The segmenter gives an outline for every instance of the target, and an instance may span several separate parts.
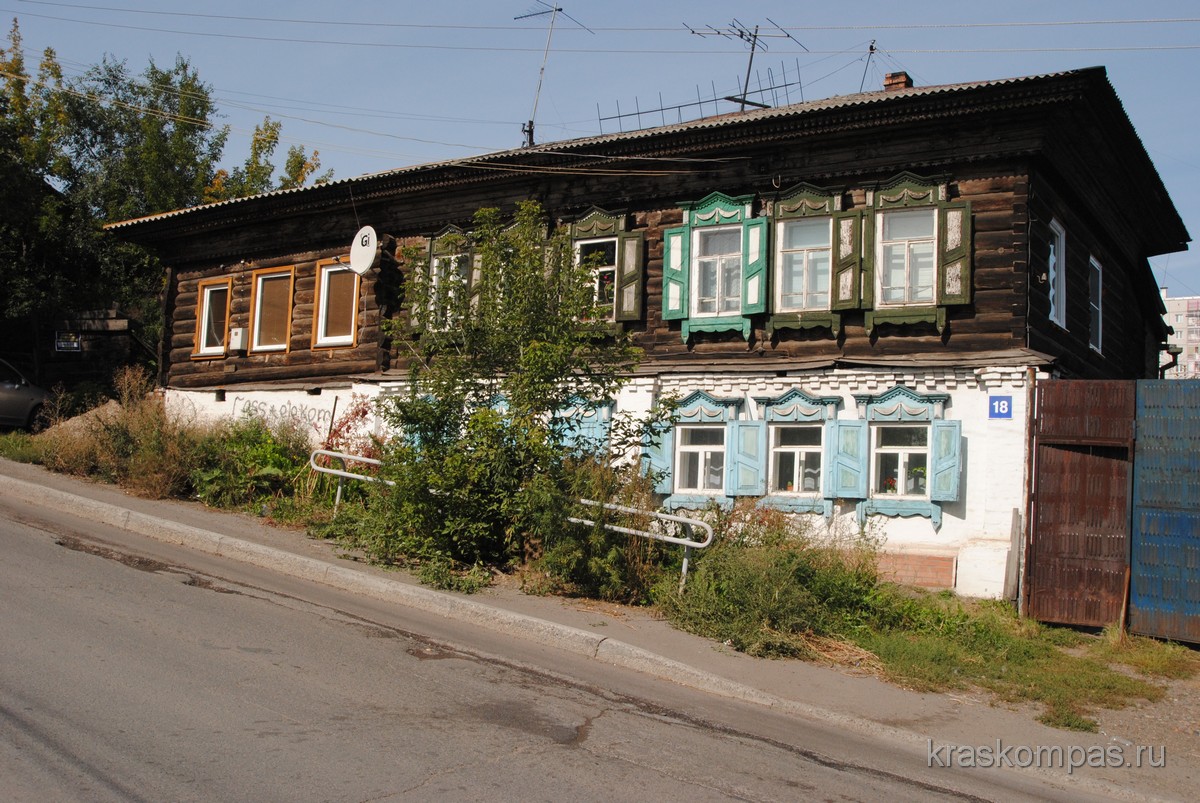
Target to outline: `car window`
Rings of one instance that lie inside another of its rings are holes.
[[[21,383],[21,376],[10,366],[6,363],[0,361],[0,383],[16,385]]]

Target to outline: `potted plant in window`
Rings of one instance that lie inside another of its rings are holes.
[[[925,492],[926,480],[926,468],[923,466],[918,466],[908,469],[907,492],[911,494],[922,494]]]

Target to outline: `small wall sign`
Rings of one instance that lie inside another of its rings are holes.
[[[80,333],[76,332],[62,331],[57,331],[55,335],[55,350],[58,352],[80,352],[82,342]]]
[[[1013,415],[1013,411],[1012,396],[989,396],[988,419],[1012,419]]]

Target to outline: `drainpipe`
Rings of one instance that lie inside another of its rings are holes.
[[[1168,363],[1159,367],[1158,372],[1158,379],[1164,379],[1166,373],[1177,366],[1182,352],[1182,346],[1171,344],[1165,344],[1161,350],[1166,352],[1171,358]]]

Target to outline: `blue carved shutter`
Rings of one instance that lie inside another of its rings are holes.
[[[863,420],[834,420],[826,423],[826,452],[824,486],[824,497],[834,499],[865,499],[867,495],[869,468],[868,453],[868,431],[867,422]]]
[[[664,233],[662,314],[662,320],[676,320],[687,319],[689,312],[690,226],[667,229]]]
[[[655,440],[647,436],[643,443],[642,464],[642,470],[648,474],[657,477],[654,489],[657,494],[671,495],[673,488],[672,468],[673,460],[673,441],[674,427],[668,427],[661,432]]]
[[[727,426],[726,461],[726,494],[730,496],[746,495],[751,496],[763,496],[766,491],[765,473],[764,468],[766,452],[766,426],[764,421],[732,421]]]
[[[961,421],[933,421],[931,425],[932,432],[931,457],[930,497],[931,501],[955,501],[959,499],[961,467]]]
[[[742,292],[742,315],[766,312],[768,249],[768,218],[757,218],[744,221],[743,227],[742,246],[743,251]]]
[[[591,449],[602,451],[606,448],[609,431],[610,406],[606,405],[593,406],[583,405],[576,408],[572,420],[573,425],[569,431],[569,437],[573,446],[584,445]]]

